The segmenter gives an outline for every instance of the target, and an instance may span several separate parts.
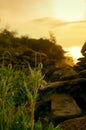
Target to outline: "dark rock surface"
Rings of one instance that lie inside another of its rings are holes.
[[[70,95],[66,94],[53,94],[51,100],[51,109],[52,115],[54,118],[57,117],[68,117],[72,116],[79,115],[81,114],[81,110],[78,105],[77,105],[75,101]]]
[[[36,120],[38,116],[39,117],[43,119],[42,120],[46,118],[50,121],[53,121],[55,126],[60,123],[69,119],[77,118],[77,119],[86,115],[86,78],[75,78],[77,79],[73,79],[64,81],[60,81],[48,83],[44,87],[39,90],[39,94],[42,102],[39,103],[41,104],[37,107],[36,114]],[[74,127],[70,124],[72,122],[68,122],[70,123],[68,124],[70,129],[73,130]],[[76,122],[75,130],[77,130],[78,122]],[[65,130],[66,130],[66,127],[64,122]],[[83,121],[85,126],[85,124],[86,119],[85,121]],[[86,127],[84,126],[83,126],[84,128]],[[70,100],[71,98],[71,102]]]
[[[60,126],[62,130],[86,130],[86,116],[82,116],[84,117],[73,118],[75,119],[70,119],[65,121],[58,125]]]

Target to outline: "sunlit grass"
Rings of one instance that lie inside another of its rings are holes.
[[[0,71],[0,130],[43,130],[42,128],[42,124],[40,121],[36,122],[35,121],[35,116],[34,118],[35,113],[35,109],[38,96],[38,91],[41,86],[42,82],[42,81],[44,77],[41,70],[43,66],[41,65],[43,64],[38,64],[40,65],[36,65],[33,69],[29,66],[27,72],[28,70],[27,76],[24,71],[25,70],[14,70],[10,64],[8,67],[6,67],[3,65],[1,66]],[[47,130],[54,130],[54,127],[51,123],[47,128]],[[27,110],[26,104],[29,104],[28,108]],[[51,126],[53,127],[50,127]]]

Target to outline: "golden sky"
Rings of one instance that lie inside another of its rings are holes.
[[[57,41],[58,44],[62,45],[63,48],[67,48],[67,49],[75,47],[73,46],[79,47],[75,49],[79,49],[82,46],[86,39],[85,40],[86,34],[86,0],[0,0],[0,28],[10,26],[10,27],[12,30],[16,30],[19,34],[28,35],[29,35],[32,37],[37,37],[35,38],[44,37],[48,37],[49,35],[49,31],[51,31],[55,34]],[[73,56],[73,51],[71,53]]]

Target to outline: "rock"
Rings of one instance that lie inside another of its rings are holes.
[[[86,42],[85,42],[82,47],[81,50],[82,55],[86,57]]]
[[[49,76],[51,81],[53,82],[61,80],[65,80],[77,78],[78,77],[78,73],[73,69],[74,68],[66,64],[62,67],[56,67],[56,70],[55,67],[54,67],[53,71],[50,76]],[[48,75],[49,75],[49,74],[48,73]]]
[[[83,70],[79,72],[79,75],[81,78],[83,78],[81,77],[86,78],[86,69],[84,70]]]
[[[46,113],[47,113],[49,118],[51,119],[55,119],[55,123],[57,119],[58,122],[64,121],[62,120],[67,119],[83,115],[86,113],[86,88],[84,84],[86,84],[86,78],[77,78],[75,79],[63,81],[60,81],[56,82],[46,83],[45,87],[41,88],[39,91],[39,95],[41,99],[40,106],[41,107],[37,108],[38,110],[37,117],[39,113],[40,116],[42,112],[43,113],[43,117],[45,116],[46,118]],[[45,109],[46,108],[48,109]],[[48,110],[50,111],[47,111]]]
[[[65,117],[79,115],[81,114],[81,110],[77,104],[76,103],[76,102],[70,95],[66,94],[54,94],[51,99],[51,110],[54,118],[55,117]]]
[[[45,85],[46,86],[40,89],[41,97],[45,98],[47,100],[46,98],[49,97],[50,93],[52,96],[52,94],[57,93],[65,93],[72,94],[72,97],[75,92],[77,96],[77,90],[79,95],[80,93],[81,95],[81,91],[82,93],[85,92],[86,94],[86,87],[83,85],[86,84],[86,78],[77,78],[75,79],[63,81],[60,81],[48,83]]]
[[[82,116],[84,117],[80,117],[72,119],[67,120],[59,124],[59,127],[63,130],[86,130],[86,116]]]
[[[85,70],[86,68],[86,42],[85,42],[82,47],[81,49],[82,57],[81,57],[77,59],[78,61],[74,66],[75,71],[79,72]]]

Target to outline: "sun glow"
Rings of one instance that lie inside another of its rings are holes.
[[[73,57],[75,63],[76,61],[77,63],[77,59],[80,57],[82,57],[82,55],[80,51],[82,49],[78,46],[74,46],[68,49],[69,53],[68,54]]]
[[[55,4],[54,14],[57,18],[67,21],[75,21],[82,20],[84,18],[85,8],[85,1],[83,0],[59,0],[55,3],[57,3],[57,7]]]

